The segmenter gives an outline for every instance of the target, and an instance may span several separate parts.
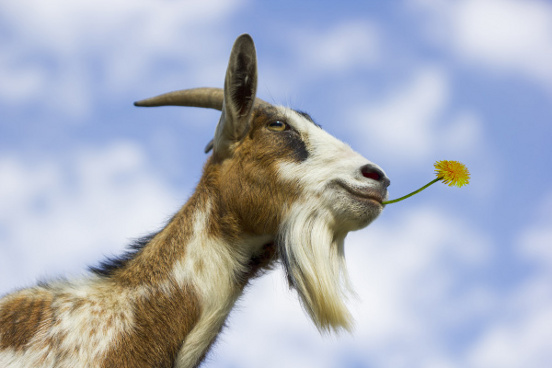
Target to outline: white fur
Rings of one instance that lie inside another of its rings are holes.
[[[280,106],[281,112],[287,118],[287,122],[302,135],[310,155],[303,163],[283,162],[279,164],[279,175],[284,179],[301,185],[303,197],[292,208],[281,226],[280,242],[283,252],[288,259],[284,260],[291,284],[298,292],[304,307],[320,330],[325,331],[331,329],[351,329],[352,319],[343,301],[352,294],[344,259],[343,240],[349,231],[364,227],[379,215],[382,209],[379,205],[357,201],[341,186],[334,184],[340,182],[351,188],[375,191],[386,197],[385,188],[378,182],[364,177],[359,168],[368,164],[384,173],[380,168],[352,150],[349,146],[332,136],[292,110]]]
[[[334,223],[331,213],[317,207],[316,202],[308,201],[295,204],[281,226],[281,233],[279,242],[285,257],[284,263],[291,285],[297,290],[303,306],[317,327],[322,331],[345,329],[349,330],[352,325],[352,318],[344,302],[352,293],[344,260],[344,234],[338,235],[333,231]]]
[[[234,278],[236,274],[244,271],[250,257],[260,251],[262,246],[272,239],[266,236],[252,238],[248,237],[243,239],[237,244],[229,244],[222,240],[209,236],[205,227],[209,205],[207,211],[197,214],[194,223],[194,235],[191,241],[186,246],[186,254],[183,259],[175,264],[172,274],[179,284],[193,284],[199,295],[202,310],[199,320],[186,339],[178,355],[175,367],[182,368],[194,367],[201,358],[210,344],[215,340],[234,304],[241,294],[242,290]],[[197,263],[203,264],[200,268]]]
[[[286,180],[301,182],[309,192],[321,194],[327,191],[326,185],[334,179],[342,179],[352,186],[365,187],[374,187],[379,189],[380,185],[363,177],[359,168],[365,165],[371,165],[384,173],[383,169],[356,152],[348,145],[323,130],[292,110],[284,107],[279,107],[281,114],[285,115],[294,128],[299,131],[307,146],[309,157],[306,161],[299,164],[287,162],[280,163],[279,175]]]
[[[118,335],[132,329],[133,317],[128,307],[127,301],[131,296],[114,286],[99,284],[96,278],[89,279],[70,283],[51,284],[48,288],[39,287],[23,290],[13,295],[27,294],[31,297],[46,293],[54,295],[52,306],[54,320],[48,319],[43,322],[37,334],[33,337],[24,353],[12,351],[0,351],[0,367],[29,367],[82,368],[99,366],[103,354],[111,348]],[[49,338],[57,342],[55,346],[46,345]]]

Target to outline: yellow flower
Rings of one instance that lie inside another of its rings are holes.
[[[459,162],[443,160],[444,161],[437,161],[434,165],[437,178],[420,188],[402,197],[392,200],[382,202],[383,205],[399,202],[420,192],[438,181],[440,181],[451,186],[457,185],[455,186],[461,187],[469,183],[470,175],[466,166]]]
[[[470,179],[470,174],[466,166],[461,163],[457,161],[451,161],[443,160],[441,161],[437,161],[434,165],[436,174],[439,179],[450,186],[454,186],[461,187],[468,184]]]

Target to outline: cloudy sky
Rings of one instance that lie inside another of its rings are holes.
[[[358,297],[350,302],[357,324],[352,335],[321,336],[302,311],[295,294],[287,290],[280,269],[254,282],[232,314],[227,327],[204,367],[252,367],[440,367],[549,367],[552,350],[552,3],[542,0],[293,1],[211,0],[188,1],[118,0],[7,0],[0,2],[0,295],[46,278],[70,275],[77,277],[107,255],[119,254],[131,240],[157,230],[185,201],[197,183],[205,157],[203,147],[211,138],[219,115],[214,111],[180,108],[138,109],[131,102],[170,90],[202,86],[221,87],[233,39],[242,33],[251,33],[257,45],[259,64],[259,97],[309,112],[324,128],[385,169],[392,181],[391,198],[403,195],[433,179],[433,161],[445,159],[464,161],[472,173],[472,184],[460,189],[438,184],[410,200],[387,207],[379,219],[368,228],[349,235],[346,246],[348,265]]]

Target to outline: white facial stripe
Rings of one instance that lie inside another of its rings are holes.
[[[308,159],[304,162],[298,163],[287,162],[280,164],[280,173],[283,178],[295,181],[299,180],[315,192],[321,191],[327,183],[335,179],[344,181],[354,186],[365,187],[376,184],[365,179],[362,175],[360,168],[365,165],[372,165],[382,171],[379,167],[354,151],[351,147],[329,134],[293,110],[283,107],[278,107],[283,115],[287,117],[289,122],[301,135],[306,145],[309,155]]]

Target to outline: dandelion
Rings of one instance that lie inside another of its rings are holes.
[[[441,161],[437,161],[434,165],[437,178],[415,191],[397,199],[382,202],[383,204],[387,204],[399,202],[420,192],[438,181],[442,181],[445,185],[461,187],[465,185],[469,184],[470,174],[466,166],[457,161],[451,161],[443,160]]]
[[[459,162],[455,161],[448,161],[445,160],[441,161],[437,161],[434,165],[436,174],[439,179],[440,177],[442,181],[450,186],[454,186],[461,187],[469,183],[470,174],[466,166]]]

